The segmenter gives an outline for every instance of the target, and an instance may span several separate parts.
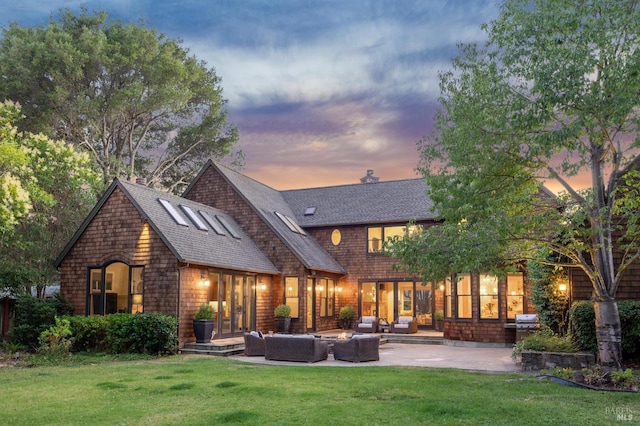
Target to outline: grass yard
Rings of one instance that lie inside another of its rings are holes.
[[[622,415],[629,425],[640,422],[640,394],[583,390],[561,386],[528,375],[475,373],[445,369],[387,367],[354,368],[342,367],[256,365],[222,358],[181,355],[151,360],[108,362],[74,366],[45,366],[33,368],[0,368],[0,423],[11,425],[98,425],[176,425],[246,424],[251,425],[492,425],[595,425],[612,424]]]

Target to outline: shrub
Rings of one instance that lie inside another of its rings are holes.
[[[53,325],[39,335],[39,341],[40,345],[37,352],[44,355],[63,356],[69,355],[73,341],[71,338],[72,333],[69,320],[65,318],[55,317],[55,325]]]
[[[15,310],[15,322],[9,333],[9,340],[13,343],[22,345],[32,351],[38,348],[40,334],[55,324],[55,317],[72,313],[69,303],[59,296],[51,299],[40,299],[27,295],[21,297],[16,301]]]
[[[637,390],[640,383],[640,380],[634,374],[632,369],[627,368],[626,370],[613,370],[611,373],[611,381],[613,385],[617,388],[625,390]]]
[[[622,333],[622,346],[623,358],[627,359],[640,360],[640,301],[634,300],[626,300],[618,302],[618,307],[620,316]]]
[[[195,314],[195,319],[198,320],[207,320],[214,319],[214,315],[215,313],[214,309],[211,305],[202,303],[204,304],[201,304],[198,310]]]
[[[72,351],[76,352],[97,351],[103,351],[107,349],[106,334],[108,321],[106,316],[91,315],[93,316],[70,316],[64,317],[70,321],[70,326],[74,339]]]
[[[622,354],[624,359],[632,359],[636,360],[640,359],[640,301],[630,300],[618,301],[618,308],[620,317],[622,337]],[[573,304],[571,308],[570,319],[571,326],[575,341],[582,350],[589,351],[593,353],[597,353],[597,346],[595,326],[595,315],[592,302],[588,301],[578,301]]]
[[[106,339],[111,353],[136,353],[156,355],[176,353],[178,343],[177,334],[177,319],[173,316],[155,313],[144,314],[113,314],[108,317],[108,321]]]
[[[342,319],[350,319],[354,318],[355,312],[352,306],[348,305],[347,305],[343,307],[342,307],[339,312],[339,318]]]
[[[283,304],[279,304],[275,309],[274,312],[274,316],[277,317],[289,317],[291,312],[291,308],[287,305]]]
[[[568,353],[577,352],[579,349],[572,340],[570,336],[557,336],[549,327],[543,327],[542,331],[528,335],[515,345],[512,354],[512,359],[516,360],[521,356],[522,350],[527,350],[551,352],[561,352]]]
[[[592,302],[584,300],[575,302],[571,307],[570,312],[570,322],[571,332],[578,347],[582,350],[597,353],[597,346],[595,328],[595,315]]]

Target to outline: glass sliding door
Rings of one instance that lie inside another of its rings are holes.
[[[360,316],[377,316],[377,282],[361,282],[360,297]]]
[[[398,308],[397,311],[399,316],[414,316],[414,282],[398,282],[397,284],[398,288],[397,297]]]
[[[315,331],[315,314],[316,310],[315,305],[315,278],[309,277],[307,280],[307,287],[306,298],[307,302],[306,315],[307,331]]]
[[[379,298],[378,303],[379,315],[378,315],[381,320],[386,319],[388,323],[394,322],[395,318],[395,314],[394,310],[396,297],[395,296],[394,286],[394,282],[380,282],[378,292]]]
[[[217,306],[217,321],[216,328],[221,337],[229,337],[242,335],[246,331],[252,330],[255,326],[256,282],[256,277],[251,275],[242,275],[228,274],[222,273],[220,283],[216,283],[211,290],[212,294],[210,297]],[[214,294],[217,290],[217,297]]]
[[[420,284],[416,284],[415,301],[415,307],[417,322],[419,327],[422,326],[426,328],[434,326],[433,320],[434,321],[433,315],[435,303],[433,295],[434,293],[433,289],[434,285],[433,283],[428,283],[424,286]]]

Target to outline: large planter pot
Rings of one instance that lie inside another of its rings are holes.
[[[443,331],[444,327],[444,323],[443,320],[436,320],[435,323],[435,327],[436,331],[440,331],[439,332]]]
[[[341,319],[341,324],[343,329],[347,330],[351,329],[352,318],[345,318],[343,319]]]
[[[289,333],[291,321],[291,317],[277,317],[275,318],[276,328],[277,332],[282,333]]]
[[[212,339],[212,335],[214,330],[214,320],[193,320],[193,326],[194,334],[196,338],[196,343],[208,343]]]

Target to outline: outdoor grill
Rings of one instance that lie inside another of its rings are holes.
[[[537,314],[517,314],[516,317],[516,341],[520,341],[523,338],[532,333],[540,330],[539,318]]]

